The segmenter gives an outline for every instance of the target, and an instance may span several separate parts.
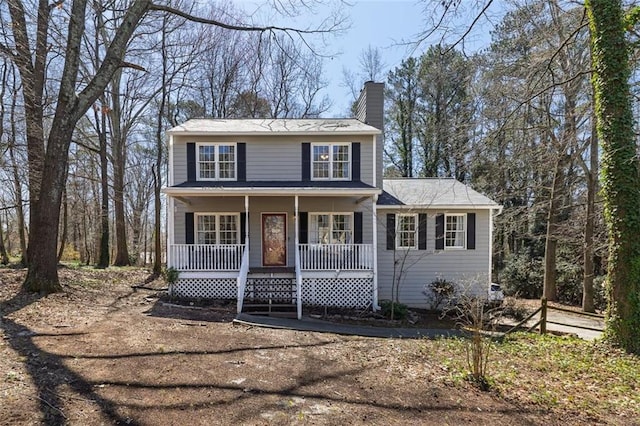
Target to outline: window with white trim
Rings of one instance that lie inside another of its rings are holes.
[[[196,214],[196,240],[197,244],[212,244],[216,245],[225,244],[238,244],[240,240],[239,236],[240,230],[239,221],[239,214]]]
[[[237,175],[236,148],[236,144],[207,144],[197,144],[197,156],[196,167],[197,176],[199,180],[235,180]]]
[[[445,214],[445,233],[444,237],[445,243],[445,249],[461,249],[465,248],[466,240],[465,214]]]
[[[396,236],[396,247],[400,249],[417,249],[418,239],[417,233],[418,231],[418,214],[398,214],[396,217],[396,225],[397,229]]]
[[[309,213],[310,225],[309,242],[313,244],[351,244],[353,235],[353,215],[350,213]]]
[[[315,180],[346,180],[350,179],[350,173],[351,165],[350,161],[351,153],[351,147],[350,143],[342,144],[312,144],[311,164],[312,170],[311,177]]]

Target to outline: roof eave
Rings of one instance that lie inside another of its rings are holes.
[[[198,136],[258,136],[279,135],[302,136],[310,136],[319,135],[324,136],[328,135],[345,136],[373,136],[381,134],[380,130],[373,131],[369,130],[357,131],[292,131],[247,131],[243,132],[231,131],[194,131],[179,129],[172,129],[166,132],[171,135]]]
[[[463,209],[486,210],[502,210],[502,206],[495,204],[421,204],[408,205],[404,204],[402,205],[378,205],[376,209],[388,209],[411,210],[422,210],[426,209],[435,210],[459,210]]]
[[[226,187],[208,187],[186,188],[166,188],[162,189],[163,193],[170,196],[180,196],[184,197],[197,196],[236,196],[249,195],[253,196],[288,195],[307,195],[322,196],[326,195],[331,196],[372,196],[381,194],[381,190],[377,188],[328,188],[306,187],[281,187],[259,188],[248,186],[246,187],[236,187],[232,188]]]

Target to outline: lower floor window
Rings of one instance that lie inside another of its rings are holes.
[[[239,214],[198,214],[196,224],[196,238],[197,244],[238,244],[239,240]]]
[[[465,226],[465,214],[447,214],[445,217],[445,248],[465,248],[465,237],[466,233]]]
[[[353,215],[349,213],[310,213],[310,234],[309,242],[313,244],[349,244],[352,240],[352,222]]]
[[[396,244],[397,248],[417,248],[417,214],[401,214],[397,216],[398,220],[397,227],[397,239]]]

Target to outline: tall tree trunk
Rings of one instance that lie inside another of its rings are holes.
[[[4,242],[4,235],[2,221],[0,220],[0,259],[0,264],[7,265],[9,262],[9,260],[6,248]],[[0,219],[2,218],[0,214]]]
[[[598,168],[598,145],[597,134],[594,120],[591,137],[590,146],[590,162],[589,173],[586,174],[587,180],[587,204],[584,237],[584,256],[583,261],[584,265],[583,280],[583,289],[582,310],[585,312],[595,312],[594,295],[594,277],[595,273],[594,256],[594,239],[595,217],[595,198],[597,190]]]
[[[119,266],[129,266],[130,262],[127,244],[125,207],[124,198],[124,186],[126,158],[125,146],[126,144],[126,135],[122,133],[121,118],[120,91],[120,83],[122,75],[122,71],[120,68],[113,76],[111,89],[112,94],[111,98],[112,102],[110,114],[111,120],[112,146],[113,177],[116,249],[114,265]]]
[[[587,0],[585,4],[589,21],[592,61],[593,66],[592,81],[594,88],[598,138],[602,148],[602,191],[604,202],[604,213],[609,235],[609,255],[607,285],[608,306],[606,316],[605,337],[632,353],[640,354],[640,237],[640,194],[638,190],[640,184],[629,84],[630,73],[629,56],[629,47],[625,37],[623,21],[623,9],[621,0]]]
[[[62,194],[65,188],[69,146],[72,136],[75,123],[57,121],[60,126],[52,128],[49,137],[45,161],[41,176],[40,194],[47,194],[35,202],[31,212],[31,237],[28,249],[29,267],[23,288],[28,291],[38,292],[46,294],[62,290],[57,273],[57,257],[58,225],[60,218],[60,208],[62,200]]]
[[[15,143],[17,136],[17,132],[16,111],[18,98],[17,93],[13,92],[10,117],[10,132],[8,148],[11,163],[17,215],[19,242],[20,240],[21,258],[20,262],[23,266],[27,266],[28,261],[27,256],[27,242],[24,209],[23,189],[19,172],[20,168],[15,153]],[[17,88],[17,80],[15,72],[12,75],[12,86]]]
[[[64,253],[68,232],[68,202],[66,189],[63,193],[63,206],[62,211],[63,215],[62,228],[62,232],[60,240],[60,244],[57,259],[59,263]]]
[[[99,268],[108,268],[110,258],[109,249],[109,241],[110,237],[109,230],[109,197],[108,174],[107,136],[106,133],[106,119],[105,102],[103,102],[103,108],[98,111],[95,111],[94,115],[97,126],[100,149],[99,148],[100,168],[100,190],[101,194],[100,211],[100,235],[98,261],[96,267]]]
[[[544,270],[543,297],[550,301],[557,301],[556,268],[556,255],[558,228],[558,218],[562,200],[560,193],[564,186],[564,181],[563,160],[559,157],[556,162],[549,205],[549,209],[547,219],[547,228],[545,245]],[[561,153],[560,156],[565,155]]]
[[[153,168],[154,186],[154,251],[153,274],[159,276],[161,272],[162,253],[161,238],[161,228],[160,224],[161,220],[161,205],[160,190],[162,183],[160,174]],[[161,161],[161,154],[158,154],[156,161],[156,168]]]
[[[162,252],[161,243],[161,203],[160,192],[162,185],[162,168],[164,144],[163,131],[163,121],[168,93],[168,87],[171,82],[167,80],[168,75],[168,71],[167,67],[168,57],[166,41],[166,25],[163,25],[161,42],[162,64],[162,86],[160,94],[160,102],[158,108],[156,135],[156,151],[155,168],[152,168],[154,179],[154,253],[153,274],[159,276],[161,273]],[[167,215],[175,213],[167,208]],[[169,249],[167,241],[167,249]]]

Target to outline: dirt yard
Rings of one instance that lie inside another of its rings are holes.
[[[233,326],[233,306],[193,309],[163,305],[155,291],[133,290],[130,286],[144,282],[147,273],[134,269],[99,270],[65,268],[60,270],[65,292],[43,298],[18,293],[25,271],[0,268],[0,424],[13,425],[52,424],[94,425],[105,424],[171,425],[228,424],[400,424],[547,425],[604,423],[605,419],[562,407],[552,409],[493,391],[481,392],[467,382],[453,380],[446,346],[419,340],[378,339]],[[634,424],[635,419],[610,413],[607,424]],[[159,281],[147,284],[159,288],[165,285]]]

